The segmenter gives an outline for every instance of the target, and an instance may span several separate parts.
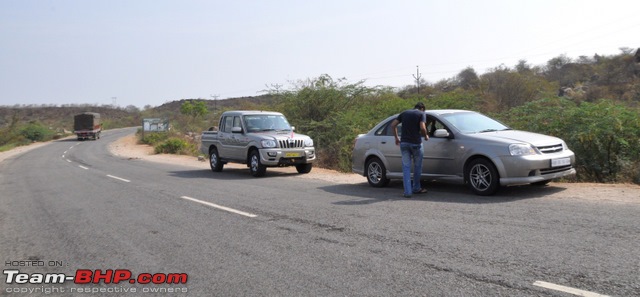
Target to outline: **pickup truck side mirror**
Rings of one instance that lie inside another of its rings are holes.
[[[241,127],[233,127],[231,132],[234,133],[242,133],[243,131]]]

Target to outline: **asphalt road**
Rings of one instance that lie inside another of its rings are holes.
[[[640,204],[601,200],[564,199],[562,186],[506,189],[499,196],[487,198],[475,196],[463,187],[443,184],[428,184],[429,194],[409,200],[401,197],[401,184],[378,190],[363,184],[343,184],[311,179],[300,179],[297,174],[268,171],[265,178],[252,178],[247,170],[229,168],[220,173],[178,165],[171,165],[113,156],[107,150],[108,143],[131,133],[132,129],[105,131],[100,141],[61,140],[10,158],[0,163],[0,249],[3,273],[0,286],[2,296],[88,296],[79,290],[93,290],[89,296],[135,296],[152,294],[151,290],[163,289],[163,293],[153,295],[188,296],[596,296],[640,296]],[[71,277],[83,269],[106,274],[106,270],[129,271],[134,277],[143,274],[157,275],[188,274],[188,282],[179,284],[144,284],[125,281],[117,283],[79,284],[68,281],[62,284],[25,284],[23,279],[38,280],[37,274],[62,273]]]

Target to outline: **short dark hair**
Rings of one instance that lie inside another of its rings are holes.
[[[418,102],[414,107],[415,109],[419,109],[424,110],[426,109],[424,103],[420,102]]]

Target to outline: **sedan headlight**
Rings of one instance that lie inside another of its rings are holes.
[[[304,143],[305,145],[305,147],[313,147],[314,145],[314,144],[313,140],[309,138],[310,139],[306,139]]]
[[[275,148],[277,145],[276,141],[274,140],[262,140],[261,143],[263,148]]]
[[[533,146],[529,144],[511,144],[509,147],[510,155],[515,156],[536,155],[537,153]]]

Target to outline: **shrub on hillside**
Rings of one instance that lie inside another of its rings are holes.
[[[156,153],[181,154],[189,155],[194,153],[196,149],[194,144],[191,143],[184,139],[179,138],[175,137],[171,137],[163,142],[156,145],[155,150]]]
[[[169,138],[169,136],[167,132],[145,132],[143,137],[141,135],[140,142],[144,144],[152,145],[152,146],[165,141]]]
[[[24,127],[20,130],[20,134],[27,139],[34,141],[42,141],[51,139],[53,133],[47,128],[37,123],[30,123]]]

